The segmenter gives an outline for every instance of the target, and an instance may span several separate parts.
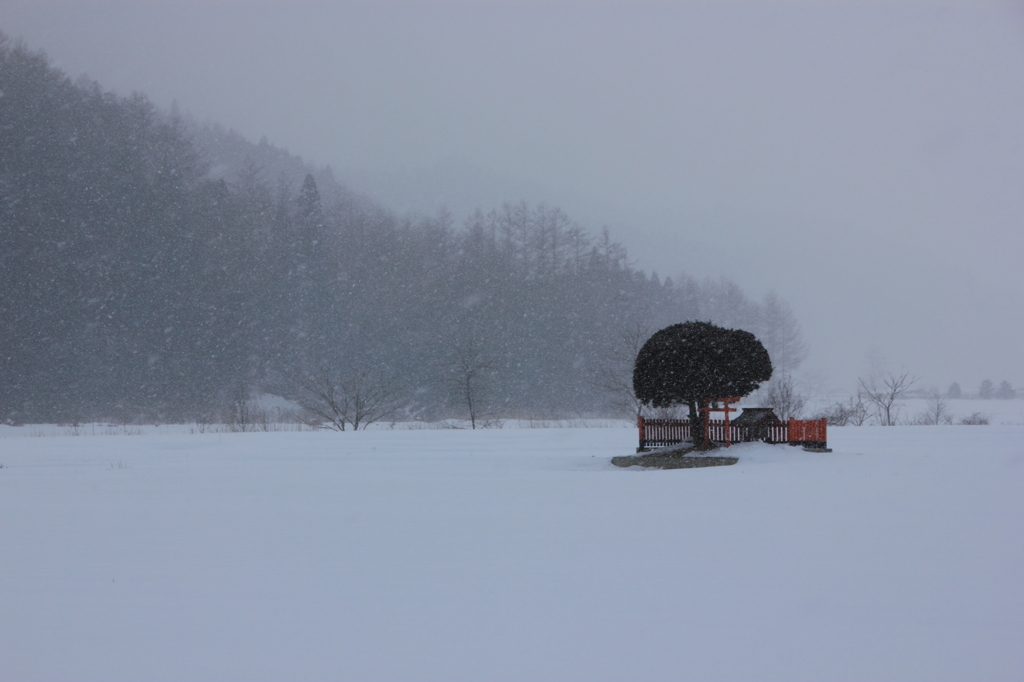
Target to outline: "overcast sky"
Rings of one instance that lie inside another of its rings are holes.
[[[335,170],[340,179],[398,210],[433,211],[444,203],[457,214],[517,199],[555,203],[596,231],[606,224],[642,269],[668,275],[728,276],[757,298],[772,289],[791,303],[813,351],[804,368],[826,388],[852,388],[855,377],[880,360],[922,376],[922,385],[945,387],[955,379],[970,391],[985,377],[1024,388],[1024,4],[909,2],[871,3],[318,2],[0,0],[0,30],[44,51],[71,76],[84,74],[123,94],[141,90],[157,103],[271,142]]]

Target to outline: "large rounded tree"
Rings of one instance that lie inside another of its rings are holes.
[[[703,445],[702,431],[699,427],[698,407],[720,398],[745,396],[757,389],[761,383],[770,379],[772,372],[771,360],[763,345],[753,334],[742,330],[726,329],[707,322],[687,322],[666,327],[652,335],[638,353],[634,370],[633,383],[636,396],[642,403],[661,408],[681,404],[688,405],[694,444]]]

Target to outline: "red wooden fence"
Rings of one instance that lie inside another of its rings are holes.
[[[744,426],[729,425],[729,439],[733,442],[746,442],[761,440],[770,443],[791,443],[825,448],[827,441],[827,419],[809,420],[790,419],[785,423],[779,423],[768,425]],[[691,439],[689,420],[669,419],[646,419],[639,417],[638,422],[640,449],[677,444]],[[708,420],[708,438],[713,442],[726,442],[725,420]]]
[[[790,442],[818,442],[825,443],[827,440],[827,421],[825,418],[816,420],[800,420],[790,419],[788,426],[788,437]]]

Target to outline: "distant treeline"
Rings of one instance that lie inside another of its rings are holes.
[[[284,151],[213,127],[199,128],[156,110],[144,96],[118,97],[89,82],[73,82],[38,53],[0,38],[0,420],[194,419],[217,411],[238,395],[261,390],[293,397],[302,377],[318,371],[373,370],[390,377],[410,415],[429,417],[457,414],[459,408],[443,378],[460,350],[472,346],[486,374],[486,396],[493,414],[607,414],[616,402],[596,386],[624,331],[639,324],[650,329],[685,320],[704,319],[752,331],[764,341],[777,367],[792,371],[804,355],[798,328],[786,305],[773,296],[755,304],[726,281],[662,280],[631,267],[624,249],[603,233],[596,238],[555,207],[509,204],[455,225],[449,216],[399,217],[337,185],[328,169],[312,169]]]

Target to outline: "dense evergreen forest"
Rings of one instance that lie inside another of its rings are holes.
[[[196,126],[158,110],[142,95],[119,97],[88,81],[73,81],[50,65],[45,56],[0,37],[0,420],[190,420],[214,415],[239,396],[263,391],[294,398],[304,376],[369,372],[388,379],[409,417],[460,416],[463,409],[450,375],[469,354],[479,371],[479,397],[491,415],[609,415],[618,404],[602,377],[629,362],[621,347],[631,331],[697,319],[750,330],[763,340],[777,368],[792,371],[804,355],[798,327],[785,304],[773,296],[754,303],[728,281],[663,280],[636,269],[606,231],[595,237],[555,207],[510,203],[454,224],[450,216],[397,216],[336,184],[328,169],[316,169],[265,142],[254,144],[216,126]]]

